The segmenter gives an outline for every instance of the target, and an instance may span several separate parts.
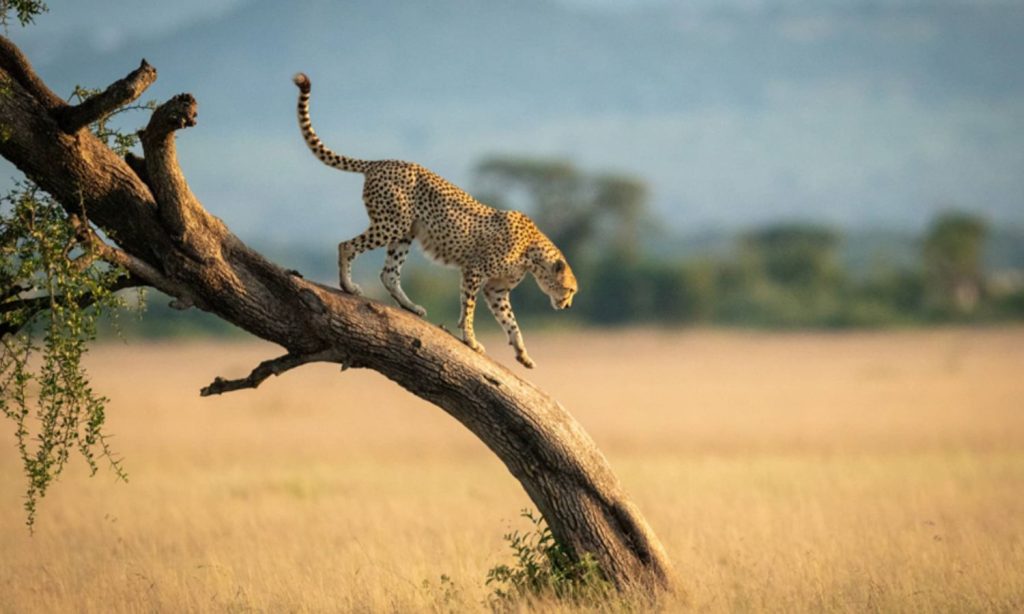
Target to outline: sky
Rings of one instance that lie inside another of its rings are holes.
[[[630,173],[648,182],[654,212],[675,234],[739,229],[780,220],[807,219],[843,227],[921,230],[937,212],[953,207],[975,211],[1001,224],[1024,226],[1024,80],[1018,59],[1024,56],[1024,3],[1000,1],[708,0],[680,3],[657,0],[471,0],[344,2],[253,0],[185,0],[175,3],[59,0],[32,26],[8,31],[58,93],[70,92],[75,84],[105,85],[147,58],[161,75],[147,95],[161,100],[181,91],[192,91],[200,102],[200,125],[179,136],[182,165],[199,198],[243,237],[282,242],[355,234],[366,222],[358,204],[360,180],[322,167],[304,148],[294,123],[292,73],[305,69],[314,79],[313,119],[328,144],[352,156],[408,159],[423,163],[472,191],[474,164],[487,155],[514,155],[570,159],[587,171]],[[0,180],[17,174],[3,166]],[[145,118],[124,119],[131,128]]]
[[[46,0],[48,12],[38,16],[29,28],[10,27],[7,35],[16,35],[19,43],[34,62],[44,64],[59,58],[61,50],[73,39],[82,38],[97,52],[114,51],[132,38],[153,39],[203,20],[222,15],[243,4],[245,0],[177,0],[170,2],[107,0]]]

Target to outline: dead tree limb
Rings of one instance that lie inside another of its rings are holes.
[[[138,98],[157,78],[155,69],[143,59],[140,66],[125,77],[110,85],[107,89],[75,106],[68,106],[57,110],[54,114],[62,130],[69,133],[73,133],[101,119]]]
[[[228,392],[249,388],[257,388],[261,383],[272,375],[277,376],[291,369],[314,362],[331,361],[336,361],[334,353],[329,351],[315,354],[303,355],[289,354],[262,362],[245,378],[230,380],[218,377],[209,385],[201,389],[200,396],[218,395]]]
[[[70,111],[41,81],[20,51],[9,41],[0,38],[0,122],[8,137],[0,141],[0,153],[62,204],[70,215],[88,210],[89,219],[117,242],[104,255],[186,304],[192,304],[286,349],[285,356],[259,366],[248,378],[211,384],[204,391],[207,395],[257,385],[271,375],[313,360],[327,360],[349,366],[373,369],[454,416],[497,454],[535,502],[557,539],[575,554],[591,553],[617,587],[673,588],[674,579],[669,558],[588,435],[560,404],[512,372],[473,351],[446,332],[413,315],[323,286],[289,273],[246,246],[200,204],[189,188],[176,159],[174,140],[178,130],[195,124],[196,102],[189,94],[179,95],[157,108],[142,135],[145,162],[129,164],[86,131],[68,132],[98,111]],[[128,75],[130,95],[136,95],[151,73]],[[102,100],[101,110],[127,97],[114,92]]]

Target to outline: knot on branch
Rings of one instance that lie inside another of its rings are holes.
[[[142,138],[159,138],[180,129],[195,126],[198,109],[197,101],[191,94],[183,93],[175,96],[155,110],[146,128],[142,133]]]

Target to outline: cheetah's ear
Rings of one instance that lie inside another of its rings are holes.
[[[556,274],[561,273],[565,270],[566,264],[565,260],[559,259],[554,263],[553,270]]]

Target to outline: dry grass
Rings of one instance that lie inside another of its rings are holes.
[[[690,597],[664,604],[671,611],[1022,611],[1024,595],[1024,328],[863,334],[766,334],[719,332],[640,332],[533,334],[531,348],[540,368],[529,376],[563,402],[594,436],[677,563]],[[216,374],[239,375],[275,351],[266,345],[109,345],[95,350],[90,365],[97,387],[113,399],[109,422],[132,479],[126,486],[105,473],[90,481],[77,464],[42,503],[37,534],[30,538],[22,525],[21,481],[10,434],[0,453],[0,610],[12,612],[211,611],[407,611],[481,608],[486,570],[507,559],[501,534],[511,526],[524,528],[516,515],[529,502],[501,465],[453,420],[374,374],[313,365],[267,382],[261,389],[201,400],[196,392]],[[449,574],[460,593],[445,605],[439,575]],[[491,338],[491,348],[506,357],[502,343]]]

